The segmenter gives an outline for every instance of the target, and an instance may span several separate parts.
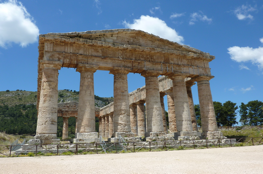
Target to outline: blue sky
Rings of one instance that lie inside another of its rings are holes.
[[[238,104],[242,102],[246,103],[252,100],[262,100],[263,92],[263,1],[259,0],[246,1],[240,0],[223,1],[219,0],[189,0],[185,1],[179,0],[160,1],[118,0],[109,1],[103,0],[25,0],[0,0],[0,91],[19,89],[33,91],[37,90],[38,35],[53,32],[67,32],[124,28],[131,28],[140,29],[170,40],[196,48],[215,56],[215,60],[210,63],[211,71],[215,78],[210,81],[214,101],[224,102],[229,100]],[[108,97],[113,96],[113,76],[106,71],[96,71],[95,76],[95,94],[102,97]],[[79,90],[80,75],[73,69],[62,68],[59,72],[59,89],[66,89]],[[144,78],[139,74],[128,74],[129,93],[145,84]],[[199,104],[196,84],[193,88],[194,103]]]

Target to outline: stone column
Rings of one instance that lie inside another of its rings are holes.
[[[145,101],[139,101],[141,102],[137,103],[137,118],[138,132],[138,136],[141,137],[145,137],[145,126],[144,111],[145,110],[144,105]]]
[[[191,87],[195,84],[193,81],[187,81],[186,84],[188,99],[188,100],[190,111],[192,123],[192,127],[194,131],[198,131],[197,126],[196,117],[194,105],[193,100]]]
[[[136,114],[137,116],[136,111],[136,107],[138,106],[134,103],[130,105],[130,118],[131,128],[131,132],[136,135],[137,135],[137,118]]]
[[[110,139],[113,135],[114,131],[113,118],[113,113],[110,113],[109,116],[109,137]]]
[[[156,133],[163,133],[164,129],[163,127],[162,110],[160,101],[159,84],[158,78],[158,74],[148,72],[141,74],[145,77],[146,91],[147,115],[147,125],[146,136],[152,135]]]
[[[168,110],[169,126],[169,132],[172,133],[177,132],[176,124],[176,120],[175,107],[174,102],[173,91],[167,91],[166,94],[167,92],[167,96]]]
[[[76,120],[75,127],[75,136],[77,133],[77,116],[76,118],[75,122]]]
[[[160,93],[160,99],[162,110],[162,114],[163,124],[164,132],[167,133],[167,124],[165,111],[164,100],[165,93]]]
[[[219,138],[223,138],[223,136],[221,132],[219,131],[218,130],[216,118],[214,108],[211,92],[209,80],[214,77],[204,76],[203,77],[199,77],[196,79],[198,86],[198,91],[199,101],[201,116],[202,132],[202,136],[209,139]]]
[[[193,136],[198,136],[197,132],[193,132],[192,124],[189,106],[187,93],[186,89],[185,76],[179,76],[175,75],[172,77],[173,83],[174,103],[175,107],[176,119],[176,126],[180,136],[179,138],[188,139],[192,137]]]
[[[43,69],[42,70],[42,80],[41,85],[40,98],[38,112],[37,126],[35,139],[40,139],[42,140],[42,144],[48,144],[52,143],[52,139],[56,139],[57,137],[57,118],[58,96],[58,71],[61,67],[62,63],[60,62],[55,62],[48,64],[42,64]]]
[[[96,132],[95,127],[95,112],[94,85],[94,81],[93,77],[94,73],[97,70],[93,67],[89,67],[88,65],[78,65],[77,70],[79,72],[81,77],[80,82],[79,100],[78,109],[78,114],[77,129],[78,131],[75,139],[74,140],[76,143],[79,142],[85,143],[94,142],[97,137],[98,139],[98,132]]]
[[[105,118],[105,138],[108,138],[109,136],[109,115],[106,115]]]
[[[68,117],[63,117],[63,129],[62,138],[63,140],[68,138]]]
[[[102,117],[99,117],[99,136],[102,136]]]
[[[114,118],[113,116],[114,123],[114,127],[115,137],[118,137],[118,135],[125,136],[130,133],[131,133],[130,122],[129,100],[128,85],[127,76],[128,72],[129,71],[121,70],[113,70],[109,72],[114,75]]]
[[[101,130],[101,134],[102,138],[105,138],[105,116],[102,116],[101,119],[102,120],[101,125],[102,123],[101,127],[102,129]]]

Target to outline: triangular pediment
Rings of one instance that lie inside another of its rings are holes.
[[[76,38],[80,38],[89,40],[93,40],[124,45],[133,45],[142,47],[153,48],[157,48],[165,50],[171,50],[186,51],[201,54],[205,54],[207,55],[208,53],[203,52],[194,48],[192,48],[188,46],[179,44],[175,42],[170,41],[166,39],[161,38],[157,36],[140,30],[128,29],[115,29],[113,30],[99,30],[80,32],[58,33],[51,33],[43,35],[40,35],[40,37],[51,38],[63,38],[67,39],[69,38],[73,39]]]

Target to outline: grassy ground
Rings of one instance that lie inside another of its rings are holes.
[[[234,130],[221,130],[221,132],[222,132],[224,136],[247,136],[248,138],[252,138],[263,137],[263,129],[258,127],[248,126],[242,126],[244,127],[239,127]]]

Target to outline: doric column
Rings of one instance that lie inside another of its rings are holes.
[[[100,115],[99,120],[99,136],[102,136],[102,117]]]
[[[137,118],[136,109],[137,105],[134,103],[130,105],[130,118],[131,128],[131,132],[135,134],[136,136],[137,134]]]
[[[190,111],[192,123],[192,127],[194,131],[198,131],[197,128],[196,116],[195,111],[193,100],[191,87],[195,84],[193,81],[187,81],[186,84],[188,99],[188,100]]]
[[[214,108],[211,92],[209,80],[214,77],[202,76],[204,77],[199,77],[195,79],[197,81],[198,87],[198,91],[200,110],[201,114],[202,134],[203,137],[207,137],[209,139],[217,138],[221,138],[222,137],[222,133],[219,131],[218,130],[216,118]]]
[[[169,127],[169,132],[172,133],[177,132],[176,124],[176,120],[175,107],[174,102],[173,91],[172,92],[171,90],[166,92],[167,94],[168,111]]]
[[[63,127],[62,138],[63,140],[68,138],[68,117],[63,117]]]
[[[110,139],[113,135],[114,131],[113,118],[113,113],[110,113],[109,116],[109,137]]]
[[[141,102],[137,103],[137,118],[138,132],[138,136],[141,137],[145,137],[145,126],[144,111],[145,110],[144,105],[145,101],[139,101]]]
[[[122,133],[126,133],[131,132],[130,124],[130,120],[129,101],[128,84],[127,77],[128,71],[122,70],[113,70],[109,72],[112,74],[114,74],[114,118],[113,116],[114,124],[114,128],[115,136],[118,132]]]
[[[160,101],[159,84],[158,78],[158,74],[148,72],[141,74],[145,77],[146,91],[147,115],[147,128],[146,132],[147,136],[149,136],[151,132],[156,133],[160,133],[164,131],[163,124],[162,114],[162,110]]]
[[[164,101],[164,97],[165,93],[160,93],[160,99],[162,110],[162,114],[163,124],[164,132],[168,133],[167,132],[167,124],[165,110]]]
[[[76,121],[75,126],[75,136],[77,132],[77,116],[75,120]]]
[[[106,115],[105,118],[105,138],[108,138],[109,136],[109,115]]]
[[[102,116],[101,119],[101,125],[102,123],[101,128],[102,128],[101,131],[101,135],[103,139],[105,136],[105,116]]]
[[[61,67],[62,63],[60,62],[55,62],[51,63],[51,60],[49,64],[42,64],[43,69],[42,70],[42,80],[41,85],[40,98],[38,112],[37,126],[35,139],[41,139],[43,144],[48,144],[52,142],[51,139],[56,139],[57,137],[57,118],[58,96],[58,71]]]
[[[190,111],[189,106],[187,93],[186,88],[185,77],[183,76],[176,76],[176,75],[172,77],[173,83],[173,92],[176,117],[176,123],[177,131],[180,132],[180,135],[183,136],[185,135],[184,132],[191,132],[193,131],[192,126]]]
[[[91,67],[88,65],[79,64],[76,71],[80,72],[80,85],[79,98],[78,109],[77,130],[76,141],[77,142],[94,142],[97,137],[98,139],[98,134],[95,129],[95,113],[94,84],[94,80],[93,76],[96,69],[95,67]]]

